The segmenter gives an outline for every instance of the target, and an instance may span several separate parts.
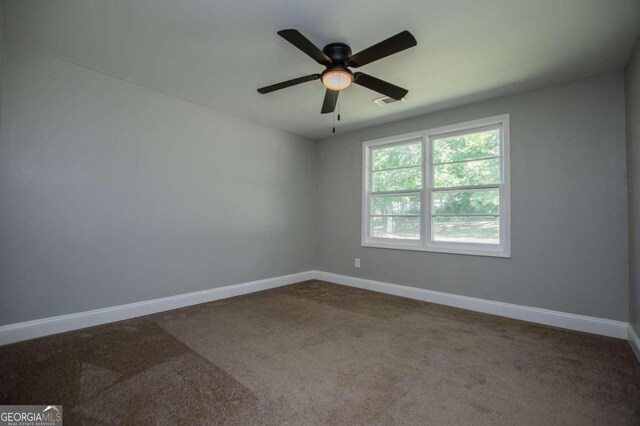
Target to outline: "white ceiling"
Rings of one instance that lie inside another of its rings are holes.
[[[381,96],[355,84],[341,93],[342,132],[499,95],[539,87],[623,68],[640,30],[640,0],[397,0],[384,2],[368,0],[107,0],[8,0],[5,6],[6,40],[188,100],[314,139],[331,135],[332,116],[319,114],[325,89],[318,80],[263,96],[255,92],[258,87],[321,71],[322,67],[277,35],[277,30],[295,27],[321,48],[329,42],[346,42],[356,52],[405,29],[413,32],[419,46],[361,68],[360,70],[408,89],[407,102],[381,107],[371,101]]]

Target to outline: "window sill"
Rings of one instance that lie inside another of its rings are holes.
[[[502,247],[494,248],[476,248],[471,246],[459,247],[449,247],[427,246],[416,243],[399,243],[401,244],[381,241],[363,241],[361,245],[365,247],[402,250],[417,251],[431,252],[451,254],[477,256],[507,258],[511,258],[510,250],[506,250]]]

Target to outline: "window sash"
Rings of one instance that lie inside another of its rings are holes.
[[[443,187],[431,188],[431,192],[443,192],[458,191],[471,190],[494,189],[499,188],[501,184],[497,183],[498,184],[474,185],[467,185],[447,187]]]
[[[363,190],[362,245],[366,246],[487,256],[510,257],[510,225],[509,148],[509,115],[504,115],[475,121],[389,138],[364,142],[363,148]],[[396,145],[415,143],[417,139],[422,141],[422,164],[398,167],[403,168],[422,167],[422,188],[409,190],[379,191],[371,191],[374,172],[393,169],[373,170],[372,155],[375,148],[387,148]],[[500,129],[500,155],[438,163],[433,162],[435,140],[448,137],[470,134],[495,129]],[[477,216],[497,218],[499,226],[499,244],[471,242],[445,241],[435,240],[433,234],[433,218],[448,216],[469,217]],[[500,159],[500,179],[498,183],[475,185],[467,185],[433,188],[435,165],[461,163],[489,159]],[[475,190],[498,189],[499,213],[456,213],[449,214],[433,213],[433,194],[438,192]],[[385,238],[373,237],[371,231],[371,219],[373,217],[420,217],[420,239],[415,240],[396,238]],[[373,213],[371,204],[375,195],[415,195],[420,194],[420,215],[378,215]]]
[[[442,162],[434,162],[432,166],[445,165],[463,163],[477,161],[484,160],[499,159],[502,157],[500,156],[485,156],[487,157],[482,157],[467,159],[454,161]]]
[[[475,216],[482,217],[500,217],[500,214],[496,214],[474,213],[441,213],[435,214],[433,213],[429,216],[434,217],[471,217]],[[374,215],[377,216],[385,216],[383,215]],[[409,215],[412,216],[420,216],[418,215]],[[395,216],[397,215],[392,215]]]
[[[375,169],[371,171],[371,173],[375,173],[389,171],[399,170],[403,169],[418,168],[423,168],[423,164],[416,164],[418,165],[403,166],[381,169]]]

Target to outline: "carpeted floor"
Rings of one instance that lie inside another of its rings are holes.
[[[308,282],[126,321],[0,347],[0,404],[64,404],[64,424],[414,424],[535,425],[640,424],[640,370],[626,341],[558,329],[316,281]]]

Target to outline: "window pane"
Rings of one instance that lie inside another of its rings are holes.
[[[421,166],[408,168],[383,171],[377,171],[372,173],[373,177],[373,192],[386,191],[408,190],[419,189],[422,187],[422,170]]]
[[[433,139],[433,164],[440,163],[500,156],[500,129],[494,129],[485,131],[462,135]]]
[[[489,216],[455,216],[439,217],[435,216],[432,223],[433,241],[442,241],[476,243],[499,244],[499,217]]]
[[[437,188],[478,185],[491,184],[496,184],[500,183],[500,158],[495,159],[479,160],[459,163],[436,165],[434,167],[434,187]]]
[[[433,197],[432,212],[435,214],[499,214],[499,190],[497,189],[489,189],[470,191],[451,191],[433,192]]]
[[[400,167],[415,166],[422,164],[422,141],[380,148],[374,148],[372,152],[373,170],[381,170]]]
[[[410,239],[420,240],[420,217],[385,217],[373,216],[370,218],[371,236],[377,238]]]
[[[420,215],[420,194],[412,194],[410,195],[373,195],[371,199],[372,204],[371,213],[374,215]]]

